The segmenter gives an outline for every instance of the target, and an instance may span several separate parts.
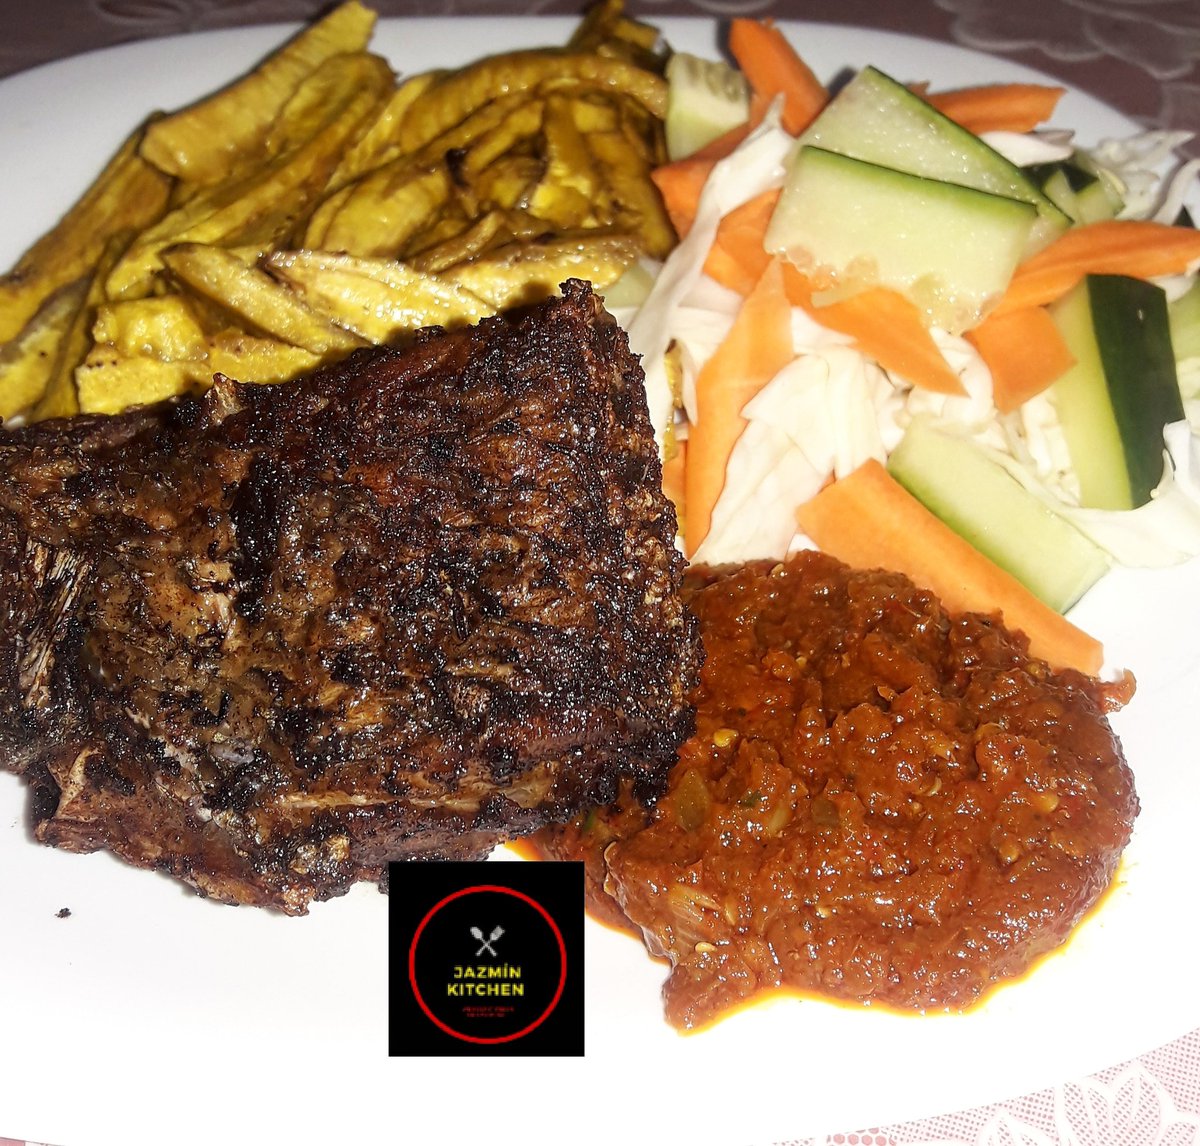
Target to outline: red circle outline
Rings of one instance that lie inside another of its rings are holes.
[[[513,1041],[526,1035],[544,1022],[558,1004],[565,988],[567,972],[567,954],[564,940],[558,925],[541,904],[523,892],[498,885],[477,885],[461,889],[445,897],[433,906],[422,919],[411,940],[408,961],[409,981],[416,999],[423,1012],[437,1027],[453,1037],[467,1042],[484,1045],[493,1045]],[[415,962],[417,945],[423,931],[434,915],[449,903],[464,896],[481,892],[491,892],[513,896],[533,907],[549,924],[559,949],[561,971],[557,988],[553,998],[541,1014],[524,1028],[512,1034],[490,1038],[469,1035],[455,1030],[435,1015],[422,996],[416,980]]]

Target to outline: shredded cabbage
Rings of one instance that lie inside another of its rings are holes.
[[[1011,163],[1019,167],[1062,161],[1069,158],[1075,152],[1071,133],[1058,130],[1023,133],[1003,131],[982,132],[980,138]]]
[[[844,476],[872,457],[882,462],[895,443],[886,441],[876,411],[894,397],[895,388],[878,366],[850,346],[825,344],[822,349],[804,352],[782,369],[742,410],[749,424],[737,442],[728,464],[725,487],[714,508],[710,530],[693,559],[711,563],[786,555],[796,531],[795,507],[815,495],[830,475]]]
[[[726,158],[716,163],[702,191],[692,227],[667,258],[646,299],[627,328],[632,350],[642,356],[651,422],[661,451],[674,418],[674,398],[665,362],[666,351],[675,337],[679,311],[699,281],[721,217],[763,192],[783,185],[787,159],[795,146],[795,140],[780,127],[778,100],[758,127]]]
[[[1200,163],[1193,161],[1180,164],[1176,155],[1177,150],[1192,139],[1192,133],[1183,131],[1148,131],[1118,140],[1105,140],[1095,147],[1082,150],[1101,171],[1114,178],[1121,190],[1124,203],[1119,218],[1151,220],[1173,224],[1200,169]]]

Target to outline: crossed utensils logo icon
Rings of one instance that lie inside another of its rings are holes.
[[[485,938],[482,930],[476,926],[470,927],[470,933],[481,945],[476,952],[477,957],[481,955],[486,951],[495,958],[499,956],[492,944],[504,934],[504,928],[498,925],[491,931],[489,936]]]

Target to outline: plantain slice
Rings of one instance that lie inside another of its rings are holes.
[[[282,109],[305,78],[334,56],[364,51],[373,32],[377,15],[355,0],[348,0],[299,34],[240,79],[212,95],[151,125],[142,144],[142,155],[161,170],[189,182],[208,185],[227,180],[247,165],[259,162],[267,134]]]
[[[203,356],[206,333],[205,327],[195,306],[190,298],[179,293],[160,296],[102,304],[97,309],[92,331],[95,342],[110,347],[122,357],[147,356],[167,361],[176,361]]]
[[[80,406],[85,412],[113,413],[132,405],[169,398],[181,393],[206,389],[217,373],[252,382],[282,382],[320,364],[322,358],[302,348],[228,327],[209,334],[207,308],[199,301],[178,294],[105,304],[97,309],[92,348],[75,373]]]
[[[644,253],[654,258],[665,258],[678,240],[661,198],[651,180],[649,159],[630,147],[626,136],[620,132],[595,132],[586,136],[586,145],[598,166],[614,207],[613,223],[634,229],[641,238]]]
[[[556,229],[565,230],[575,227],[611,223],[613,218],[607,207],[607,189],[601,181],[583,135],[577,127],[571,101],[558,95],[547,99],[543,132],[545,168],[542,178],[529,196],[529,209],[531,213],[550,222]]]
[[[494,309],[463,286],[443,278],[423,273],[396,260],[360,258],[323,252],[299,250],[273,253],[265,262],[267,270],[302,293],[311,306],[374,344],[389,342],[400,334],[431,325],[451,326],[475,322],[494,313]]]
[[[88,290],[88,278],[82,277],[74,282],[61,287],[46,300],[16,337],[0,347],[0,420],[22,415],[41,399],[49,386],[59,352],[70,331],[73,321],[83,304]]]
[[[480,216],[459,232],[432,245],[414,249],[405,259],[409,266],[426,274],[436,274],[449,267],[473,259],[491,249],[502,246],[515,240],[530,240],[545,233],[544,223],[525,212],[508,209],[497,209]]]
[[[472,189],[481,213],[477,221],[483,222],[494,211],[527,213],[530,199],[544,173],[545,163],[540,157],[519,152],[502,156],[478,174],[472,182]],[[535,235],[545,230],[540,225],[528,233]]]
[[[95,313],[92,345],[74,374],[77,402],[84,413],[115,413],[127,407],[167,398],[191,389],[189,373],[182,363],[204,357],[205,334],[188,299],[177,294],[99,305]]]
[[[313,213],[304,236],[304,246],[351,253],[360,256],[394,255],[437,214],[450,196],[452,182],[445,166],[427,167],[404,160],[397,160],[336,193]]]
[[[615,281],[642,254],[638,237],[625,232],[606,232],[596,227],[542,241],[511,243],[470,261],[447,268],[442,274],[483,299],[498,310],[531,303],[554,294],[565,279],[575,277],[590,280],[598,291]]]
[[[470,144],[448,153],[447,161],[458,183],[469,185],[477,175],[502,156],[525,150],[527,144],[532,146],[544,128],[544,103],[540,99],[530,98],[519,102],[491,129],[477,136]]]
[[[183,364],[189,380],[195,387],[208,388],[217,373],[246,382],[263,383],[276,383],[289,380],[320,365],[323,358],[304,349],[278,340],[255,336],[239,330],[229,329],[210,336],[206,342],[206,354],[203,364]]]
[[[123,232],[110,238],[86,285],[86,292],[59,344],[47,386],[28,416],[30,422],[56,417],[72,416],[80,411],[75,373],[85,359],[92,344],[92,330],[99,308],[105,301],[104,282],[113,265],[132,239],[132,232]]]
[[[183,244],[163,251],[163,260],[174,276],[188,287],[239,317],[253,328],[326,359],[340,356],[366,343],[362,338],[330,321],[310,307],[302,298],[257,267],[249,267],[236,256],[221,248],[199,244]]]
[[[132,406],[156,402],[189,391],[191,384],[186,364],[147,356],[123,356],[109,344],[99,343],[93,345],[75,374],[80,411],[87,413],[117,413]]]
[[[128,229],[139,230],[155,222],[165,211],[173,181],[141,158],[138,151],[144,128],[140,126],[122,145],[97,178],[53,229],[37,240],[0,281],[0,344],[14,338],[47,298],[63,286],[89,274],[112,236]]]
[[[643,68],[661,71],[665,63],[666,48],[656,28],[625,15],[623,0],[601,0],[590,6],[568,42],[568,48],[574,51],[586,51],[620,58]]]
[[[400,157],[401,151],[397,139],[399,128],[410,106],[443,73],[431,71],[408,77],[396,86],[389,97],[381,103],[356,142],[345,151],[329,181],[329,191],[335,191]]]

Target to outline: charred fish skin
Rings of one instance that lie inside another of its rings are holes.
[[[296,382],[266,388],[220,378],[208,393],[120,414],[48,422],[0,434],[0,766],[30,781],[36,838],[76,852],[107,848],[134,864],[166,870],[212,898],[300,912],[360,880],[385,881],[387,861],[407,857],[479,858],[499,842],[613,799],[623,778],[653,797],[694,723],[688,697],[702,656],[694,621],[679,597],[683,570],[636,357],[586,283],[566,282],[561,299],[463,331],[428,330],[407,348],[367,351]]]

